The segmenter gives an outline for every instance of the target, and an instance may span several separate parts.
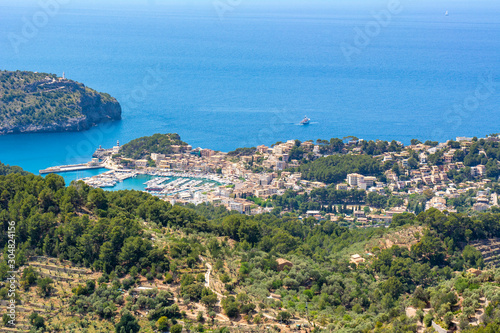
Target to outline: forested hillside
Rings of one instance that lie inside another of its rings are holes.
[[[181,146],[187,146],[187,143],[183,142],[178,134],[155,134],[151,136],[135,139],[122,146],[120,150],[120,155],[127,158],[139,159],[144,158],[149,158],[152,153],[163,154],[168,155],[174,153],[173,145]]]
[[[19,167],[15,166],[6,165],[0,162],[0,175],[7,175],[13,173],[28,174],[28,172],[26,172]]]
[[[116,99],[105,93],[100,93],[81,84],[70,80],[59,78],[52,74],[21,71],[0,71],[0,134],[36,132],[73,131],[85,130],[102,121],[121,119],[121,108]]]
[[[126,327],[125,332],[151,332],[158,329],[180,332],[183,327],[199,331],[240,332],[229,324],[234,321],[260,332],[267,325],[286,331],[286,325],[295,322],[306,323],[317,332],[417,332],[418,327],[430,325],[431,319],[445,326],[461,325],[465,330],[477,311],[482,311],[480,328],[469,328],[469,332],[496,332],[500,321],[500,270],[486,270],[480,275],[465,273],[468,268],[486,269],[479,251],[468,245],[473,241],[500,236],[500,213],[485,213],[473,218],[460,214],[448,214],[432,209],[418,215],[406,214],[395,218],[390,228],[351,229],[340,227],[333,221],[318,221],[313,218],[301,220],[292,214],[246,216],[208,205],[183,207],[174,206],[148,194],[135,191],[106,192],[100,189],[92,189],[80,181],[66,187],[61,176],[49,175],[45,178],[28,174],[12,173],[0,176],[0,246],[5,249],[0,268],[0,281],[6,278],[7,229],[9,221],[16,221],[16,264],[22,268],[21,284],[27,291],[36,289],[39,299],[63,299],[70,318],[77,313],[80,326],[71,324],[71,330],[48,316],[35,314],[29,322],[42,331],[81,332],[93,322],[110,325],[119,333]],[[27,265],[33,256],[54,257],[97,272],[100,277],[95,285],[92,279],[72,290],[61,291],[59,283],[45,278]],[[412,231],[417,240],[407,247],[386,246],[385,236]],[[148,282],[158,288],[139,292],[138,298],[132,296],[134,289]],[[351,254],[361,253],[367,261],[356,264],[348,262]],[[207,288],[203,269],[206,262],[213,268]],[[195,306],[200,313],[181,311],[179,307]],[[407,317],[404,310],[410,306],[417,310],[416,315]],[[287,267],[278,266],[277,258],[291,262]],[[8,299],[4,283],[0,297]]]
[[[298,169],[302,174],[305,179],[323,182],[328,184],[342,182],[349,173],[359,173],[368,176],[381,176],[383,171],[381,164],[381,162],[368,155],[333,155],[326,157],[322,157],[312,162],[306,163],[300,166]]]

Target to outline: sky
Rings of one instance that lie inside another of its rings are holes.
[[[2,6],[37,6],[41,3],[50,3],[56,1],[61,4],[67,6],[91,7],[120,6],[126,5],[139,6],[171,6],[173,5],[185,7],[215,5],[238,7],[239,6],[267,6],[305,7],[324,6],[337,8],[348,7],[354,8],[358,7],[363,8],[385,5],[392,2],[399,2],[402,4],[418,4],[425,7],[434,6],[436,7],[451,8],[455,6],[473,6],[479,4],[494,7],[500,7],[499,1],[491,0],[408,0],[207,0],[2,0]]]
[[[487,8],[488,12],[496,12],[500,15],[500,1],[495,0],[363,0],[1,0],[0,5],[0,20],[3,13],[8,13],[1,7],[25,7],[28,11],[58,2],[64,9],[122,10],[135,10],[139,11],[160,10],[167,10],[172,13],[180,13],[199,12],[203,14],[216,15],[221,12],[237,12],[241,15],[254,12],[273,12],[278,11],[301,14],[320,10],[324,11],[325,15],[340,14],[351,11],[376,11],[387,7],[392,3],[398,3],[402,6],[413,11],[429,12],[442,12],[449,11],[451,15],[454,10],[459,11],[469,10],[474,11]]]
[[[278,11],[290,14],[302,15],[312,11],[316,16],[319,10],[326,15],[335,15],[361,11],[366,12],[375,11],[388,7],[390,3],[400,3],[405,9],[409,9],[413,12],[442,12],[449,11],[451,16],[454,11],[469,11],[486,10],[490,13],[496,11],[500,15],[500,1],[496,0],[359,0],[0,0],[0,20],[3,13],[9,13],[1,7],[25,7],[28,15],[28,11],[40,8],[47,4],[58,2],[62,8],[70,10],[80,9],[105,10],[133,10],[142,11],[167,10],[171,13],[185,14],[194,13],[200,13],[200,15],[218,15],[222,12],[234,12],[241,16],[255,12],[273,13]]]

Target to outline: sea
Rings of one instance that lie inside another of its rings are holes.
[[[123,107],[122,121],[101,124],[88,131],[75,133],[26,134],[0,136],[0,161],[36,173],[46,167],[87,162],[97,147],[107,148],[156,133],[177,133],[192,146],[224,151],[293,139],[312,140],[353,136],[369,140],[397,140],[407,144],[412,139],[445,141],[460,136],[483,136],[500,131],[500,1],[365,0],[341,1],[220,0],[176,1],[144,0],[113,1],[75,0],[5,0],[0,3],[0,69],[55,73],[116,97]],[[89,176],[99,171],[67,175],[69,179]],[[299,124],[306,115],[312,122],[304,127]]]

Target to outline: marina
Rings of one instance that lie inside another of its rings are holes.
[[[209,192],[214,192],[218,187],[232,184],[232,182],[223,176],[198,170],[182,171],[166,171],[159,169],[134,169],[124,168],[115,164],[104,156],[95,156],[90,162],[72,165],[57,166],[38,171],[42,175],[57,173],[64,177],[68,184],[74,180],[81,180],[91,187],[104,189],[108,191],[129,190],[136,190],[146,192],[159,197],[167,197],[197,200],[200,196],[204,196]],[[98,151],[108,152],[99,147]],[[69,175],[73,177],[66,177]]]
[[[94,188],[100,188],[113,191],[126,189],[143,191],[160,197],[172,196],[178,194],[181,198],[194,197],[196,193],[204,193],[214,191],[218,186],[231,184],[230,182],[222,178],[215,175],[195,172],[166,172],[156,171],[152,172],[136,171],[109,170],[98,175],[81,179],[88,185]]]

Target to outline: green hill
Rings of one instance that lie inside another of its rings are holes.
[[[107,94],[98,92],[85,86],[84,84],[58,77],[53,74],[19,71],[0,71],[0,134],[42,132],[79,131],[88,129],[100,122],[121,119],[121,108],[116,99]]]
[[[18,322],[36,332],[145,332],[194,330],[198,332],[290,332],[289,326],[307,325],[310,332],[372,333],[429,332],[432,321],[450,329],[462,328],[462,332],[497,332],[500,325],[500,269],[486,266],[481,253],[474,246],[478,241],[495,240],[500,236],[500,212],[490,212],[473,217],[431,209],[416,216],[412,215],[396,218],[391,228],[348,229],[329,221],[318,221],[313,218],[300,219],[292,214],[268,214],[247,216],[209,205],[174,206],[156,197],[137,191],[104,192],[77,181],[67,188],[62,177],[52,174],[45,177],[15,174],[0,175],[0,247],[4,249],[4,256],[0,257],[0,301],[8,301],[8,255],[14,256],[19,282],[17,307],[24,310]],[[354,253],[363,259],[355,263],[349,260]],[[3,325],[9,329],[8,316],[3,316]],[[14,234],[16,249],[9,245]]]
[[[178,134],[174,133],[170,133],[168,134],[155,134],[151,136],[143,137],[133,140],[122,146],[120,153],[123,157],[136,159],[147,158],[153,153],[169,155],[175,152],[174,146],[178,146],[179,150],[185,150],[187,143],[183,142]]]

